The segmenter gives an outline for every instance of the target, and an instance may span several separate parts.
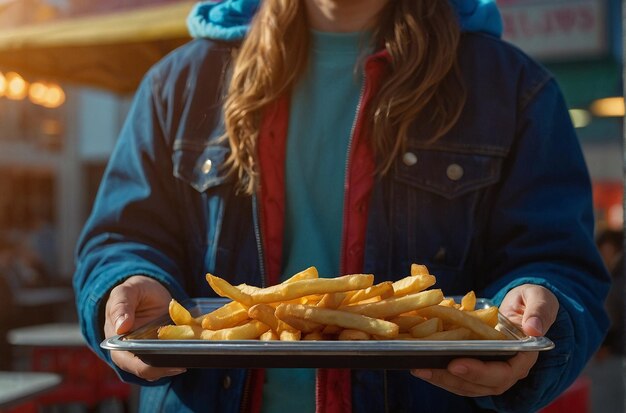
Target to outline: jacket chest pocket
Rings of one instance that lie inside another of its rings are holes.
[[[195,144],[191,142],[175,144],[172,156],[173,162],[173,175],[178,179],[179,197],[176,201],[184,211],[187,240],[193,240],[188,247],[188,262],[193,262],[192,274],[198,274],[197,284],[193,287],[198,296],[215,295],[203,278],[206,271],[229,277],[229,282],[238,283],[259,284],[259,263],[257,259],[257,245],[252,220],[252,205],[251,198],[246,196],[237,196],[234,191],[234,181],[226,175],[223,166],[230,152],[228,146]]]
[[[186,239],[194,242],[190,246],[190,258],[194,263],[204,256],[204,260],[197,262],[197,274],[214,267],[216,252],[220,235],[220,227],[217,223],[221,222],[225,209],[225,199],[224,194],[228,189],[227,180],[221,168],[228,154],[228,148],[221,146],[209,146],[192,142],[178,142],[174,144],[172,156],[174,177],[177,178],[178,190],[178,199],[174,201],[184,210],[182,214],[185,220],[185,228],[181,229],[187,234]]]
[[[210,188],[218,186],[225,182],[225,178],[220,169],[229,153],[229,148],[221,146],[208,146],[191,142],[175,142],[172,155],[173,165],[173,175],[187,184],[201,194]]]
[[[394,203],[391,207],[391,221],[396,251],[407,259],[406,266],[412,262],[420,262],[442,270],[461,270],[465,262],[474,230],[477,205],[483,190],[499,180],[503,157],[490,155],[440,150],[426,150],[410,146],[396,166],[394,183],[392,187]]]

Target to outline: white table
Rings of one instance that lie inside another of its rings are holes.
[[[45,288],[25,288],[15,289],[12,293],[14,304],[18,306],[27,307],[34,307],[46,305],[51,305],[67,303],[72,303],[74,295],[72,288],[58,287],[47,287]]]
[[[62,379],[58,374],[51,373],[29,372],[10,372],[0,371],[0,408],[5,408],[16,405],[34,398],[39,395],[53,389],[61,383]]]
[[[40,400],[43,406],[47,406],[53,403],[82,403],[91,408],[109,398],[117,398],[127,403],[128,395],[123,389],[119,390],[115,387],[107,386],[110,381],[118,380],[114,373],[89,349],[77,323],[50,323],[13,329],[8,332],[7,341],[12,345],[32,352],[30,356],[31,364],[25,368],[37,371],[53,371],[65,378],[63,388],[80,388],[81,393],[64,399],[57,399],[53,402]],[[99,373],[85,375],[79,374],[85,370]]]
[[[86,343],[80,331],[79,325],[75,323],[52,323],[18,328],[10,330],[7,335],[7,339],[10,344],[17,346],[44,347],[85,347]]]

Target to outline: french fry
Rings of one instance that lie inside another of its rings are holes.
[[[395,337],[391,338],[374,335],[372,335],[372,339],[380,341],[399,340],[416,340],[409,334],[411,333],[400,333]]]
[[[248,309],[248,316],[253,319],[257,320],[269,326],[274,332],[279,333],[284,328],[280,328],[283,326],[279,326],[279,321],[274,314],[275,310],[273,307],[266,304],[256,304]]]
[[[307,320],[301,318],[284,315],[279,316],[278,313],[275,313],[276,316],[294,330],[299,331],[305,334],[317,331],[321,331],[324,327],[322,324]],[[302,305],[300,304],[292,304],[295,305]]]
[[[308,279],[315,279],[319,278],[318,272],[316,268],[317,267],[310,267],[294,275],[282,282],[282,284],[286,284],[297,281]]]
[[[246,294],[242,293],[241,290],[245,285],[234,286],[229,283],[225,280],[221,278],[214,276],[210,274],[206,274],[206,278],[213,290],[220,296],[229,298],[235,302],[241,303],[247,307],[254,305],[251,301],[250,297]]]
[[[283,316],[287,316],[300,318],[322,324],[339,326],[345,328],[358,330],[386,337],[393,337],[397,335],[399,330],[398,326],[390,322],[358,314],[354,314],[343,311],[301,305],[287,304],[280,304],[276,310],[276,316],[282,319]]]
[[[365,315],[371,317],[382,319],[393,317],[414,310],[438,304],[443,298],[442,290],[436,289],[434,290],[428,290],[400,297],[392,297],[375,303],[360,305],[341,307],[342,310],[349,312]]]
[[[342,305],[348,305],[371,299],[372,298],[380,296],[382,300],[383,299],[393,296],[394,292],[393,287],[393,282],[387,281],[372,286],[367,288],[347,293],[347,295]]]
[[[206,340],[244,340],[255,339],[270,329],[269,326],[257,320],[251,320],[244,324],[239,326],[214,331],[212,330],[202,330],[200,338]]]
[[[423,308],[418,311],[419,314],[427,318],[431,318],[436,317],[440,318],[444,321],[458,326],[467,328],[477,335],[480,339],[493,340],[501,340],[506,339],[506,336],[501,332],[485,324],[475,317],[457,309],[438,305],[434,305],[429,307]]]
[[[170,317],[176,325],[198,325],[195,319],[191,316],[190,312],[174,299],[172,299],[169,304],[169,309],[168,307]]]
[[[315,294],[301,297],[291,300],[278,301],[278,302],[265,303],[275,308],[280,304],[284,303],[293,304],[317,305],[324,295]]]
[[[469,291],[461,300],[461,304],[460,309],[464,311],[472,311],[475,309],[476,301],[476,297],[474,291]]]
[[[409,333],[410,333],[412,337],[419,338],[426,337],[435,333],[443,330],[443,324],[441,319],[434,317],[416,325],[409,329]]]
[[[414,310],[410,311],[403,313],[400,314],[399,317],[402,316],[402,317],[407,316],[417,316],[417,310]]]
[[[318,331],[314,331],[316,332],[307,333],[302,339],[302,340],[307,341],[319,341],[324,340],[324,337],[322,333]]]
[[[338,335],[342,330],[342,328],[337,326],[331,325],[327,325],[323,328],[322,333],[322,334],[327,335]]]
[[[465,340],[469,339],[472,333],[469,329],[461,327],[455,329],[443,331],[436,332],[421,339],[425,340],[447,341],[458,340]]]
[[[291,303],[296,304],[317,305],[326,294],[315,294],[311,295],[308,295],[297,299],[292,301]],[[285,302],[285,303],[289,303],[289,301],[283,301],[277,304],[279,304]]]
[[[338,335],[337,339],[343,341],[348,341],[352,340],[357,341],[365,341],[370,339],[372,337],[368,333],[358,330],[348,329],[344,329]]]
[[[280,341],[299,341],[301,338],[301,331],[297,330],[282,330],[280,334],[280,338],[279,336]]]
[[[411,265],[411,267],[410,272],[411,276],[428,275],[429,275],[429,271],[425,265],[415,264],[415,263]]]
[[[230,298],[243,304],[249,307],[255,304],[262,303],[268,303],[291,300],[313,294],[323,294],[335,292],[342,292],[366,288],[372,285],[373,281],[373,275],[369,274],[355,274],[334,278],[324,278],[300,280],[284,284],[277,285],[265,288],[261,288],[244,285],[237,287],[233,286],[225,280],[207,273],[206,279],[218,295]]]
[[[449,307],[452,308],[456,308],[457,305],[454,299],[452,298],[445,298],[438,304],[441,306]]]
[[[498,323],[498,313],[499,315],[498,307],[494,306],[489,308],[480,309],[468,312],[468,314],[473,316],[479,319],[484,323],[488,325],[494,329]]]
[[[436,278],[430,274],[422,275],[420,274],[418,275],[406,277],[393,283],[393,295],[397,297],[406,295],[424,290],[430,287],[435,284]]]
[[[400,329],[400,332],[406,332],[416,325],[424,322],[427,320],[423,317],[417,316],[399,316],[388,320],[398,325]]]
[[[279,340],[279,337],[277,333],[270,329],[260,335],[259,338],[260,341],[274,341]]]
[[[278,336],[282,336],[283,331],[289,331],[295,333],[298,331],[294,328],[276,317],[274,313],[275,313],[275,308],[269,305],[265,304],[256,304],[248,310],[248,315],[252,318],[262,322],[270,326],[270,327]],[[298,334],[298,339],[300,337]]]
[[[328,293],[323,296],[322,299],[318,301],[315,305],[318,307],[335,309],[339,307],[342,303],[346,297],[346,292],[339,292],[337,293]],[[301,303],[304,304],[309,304],[307,303]]]
[[[160,327],[157,332],[158,339],[169,340],[184,340],[199,339],[202,331],[203,331],[201,327],[196,325],[166,325]]]
[[[359,301],[353,305],[361,305],[375,303],[381,301],[381,297],[380,296],[376,296],[363,300]]]
[[[218,330],[233,327],[246,320],[249,318],[248,313],[248,309],[239,302],[233,301],[205,315],[202,321],[202,327],[207,330]]]

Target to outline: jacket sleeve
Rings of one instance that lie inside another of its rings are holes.
[[[503,172],[503,178],[491,214],[485,254],[487,264],[482,270],[494,275],[494,281],[486,289],[485,296],[492,296],[498,305],[508,291],[517,286],[528,283],[541,285],[552,291],[559,300],[560,308],[556,321],[546,334],[556,345],[554,350],[542,353],[528,376],[502,395],[477,399],[480,406],[504,412],[536,411],[556,397],[574,381],[598,347],[608,328],[608,320],[603,303],[609,287],[609,278],[595,246],[593,235],[594,220],[589,176],[565,103],[555,82],[550,79],[521,110],[518,124],[517,137]]]
[[[174,205],[176,185],[173,180],[170,151],[164,135],[159,106],[153,88],[154,71],[145,78],[137,92],[126,121],[103,177],[92,212],[82,232],[77,248],[77,267],[73,281],[80,324],[89,346],[101,357],[112,365],[109,353],[99,347],[103,337],[103,311],[109,291],[131,275],[146,275],[159,280],[171,293],[174,298],[181,300],[187,298],[182,288],[180,265],[183,253],[177,211]],[[149,384],[134,376],[116,369],[123,379],[144,384]]]

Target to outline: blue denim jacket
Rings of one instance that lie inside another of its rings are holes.
[[[528,282],[545,286],[557,296],[561,305],[556,322],[546,334],[557,344],[554,350],[541,354],[530,375],[502,395],[475,399],[457,396],[412,377],[408,371],[354,371],[352,375],[353,407],[356,412],[389,412],[478,411],[482,409],[519,412],[539,409],[571,384],[600,343],[609,323],[602,305],[610,282],[593,242],[593,216],[589,177],[563,98],[551,75],[516,49],[498,39],[482,34],[463,34],[459,52],[460,67],[467,90],[467,102],[457,125],[436,143],[428,144],[424,125],[417,124],[410,130],[406,150],[408,157],[401,156],[389,174],[376,180],[369,211],[364,269],[381,281],[404,276],[413,262],[426,264],[446,295],[460,294],[472,290],[499,303],[509,289]],[[144,274],[160,280],[176,299],[213,295],[203,276],[208,271],[230,279],[232,283],[264,284],[255,198],[235,194],[232,182],[220,168],[229,152],[227,144],[218,140],[223,129],[220,114],[224,68],[231,56],[231,45],[199,38],[171,54],[149,72],[141,85],[103,179],[94,207],[79,242],[74,282],[81,327],[91,347],[108,362],[111,356],[100,348],[103,306],[110,289],[131,275]],[[193,369],[182,375],[149,383],[119,370],[123,379],[143,384],[141,411],[240,411],[247,371]],[[207,173],[203,166],[208,159],[213,165]]]

